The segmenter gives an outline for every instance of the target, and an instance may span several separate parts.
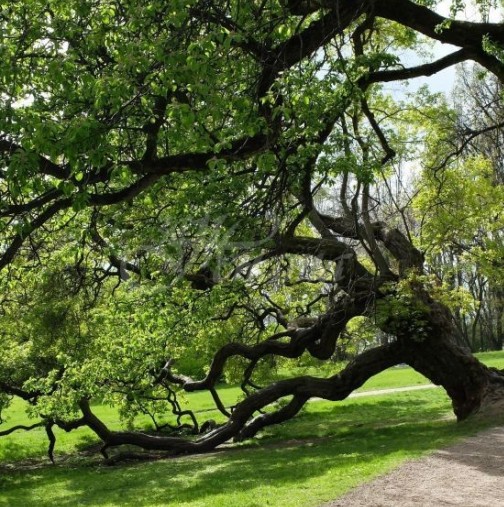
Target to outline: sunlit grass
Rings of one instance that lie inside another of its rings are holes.
[[[114,467],[105,466],[100,459],[81,455],[77,452],[97,441],[91,430],[82,429],[69,433],[57,430],[56,466],[50,465],[46,457],[47,440],[43,429],[17,433],[0,439],[0,462],[12,464],[0,466],[0,505],[19,506],[68,506],[72,505],[115,506],[154,506],[215,507],[225,505],[249,507],[268,505],[275,506],[317,506],[337,497],[359,484],[387,471],[404,461],[432,451],[499,421],[471,421],[457,424],[451,412],[450,401],[442,390],[437,389],[349,399],[339,403],[319,402],[308,404],[298,417],[279,426],[265,429],[256,440],[243,443],[226,452]],[[427,381],[408,367],[396,367],[381,373],[365,384],[362,389],[379,389],[417,385]],[[183,401],[206,417],[219,418],[209,393],[189,393]],[[93,410],[112,427],[118,429],[121,425],[116,409],[98,404]],[[30,423],[21,402],[15,402],[8,413],[10,425]],[[242,395],[238,387],[221,386],[219,393],[226,407],[232,404]],[[485,363],[495,367],[504,367],[504,353],[487,353],[478,355]],[[149,424],[145,416],[136,420],[139,426]]]
[[[416,457],[450,443],[459,437],[472,434],[490,423],[474,421],[458,424],[450,414],[450,402],[442,390],[429,390],[345,400],[341,403],[318,402],[310,404],[299,417],[280,426],[268,428],[257,442],[246,443],[233,450],[201,456],[186,457],[118,467],[73,462],[24,470],[3,468],[0,482],[0,504],[16,506],[67,506],[74,505],[219,507],[225,505],[245,507],[262,506],[317,506],[340,495],[359,484],[396,466],[406,459]]]

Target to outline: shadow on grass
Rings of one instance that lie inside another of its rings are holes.
[[[1,456],[4,461],[8,461],[13,462],[22,460],[31,457],[33,454],[33,450],[31,447],[21,443],[17,441],[9,440],[5,439],[5,442],[2,442]]]
[[[115,468],[102,466],[46,467],[31,471],[3,470],[0,485],[0,504],[29,506],[112,505],[130,506],[145,505],[220,505],[231,498],[240,498],[233,505],[266,505],[265,496],[279,494],[284,491],[301,496],[316,481],[325,480],[333,496],[343,493],[363,480],[383,471],[405,457],[413,457],[451,442],[455,436],[467,434],[475,431],[476,427],[458,425],[452,420],[439,420],[447,415],[449,404],[441,393],[415,393],[415,396],[404,394],[394,397],[352,400],[337,404],[318,402],[311,404],[305,413],[294,420],[266,432],[261,440],[261,446],[254,444],[228,452],[220,452],[209,455],[186,457]],[[238,495],[249,491],[247,500]]]
[[[361,467],[373,460],[379,461],[390,455],[399,454],[417,455],[435,447],[440,435],[451,431],[452,422],[426,425],[402,426],[373,431],[363,428],[346,435],[343,439],[325,440],[319,443],[314,441],[294,447],[245,449],[235,452],[175,459],[119,468],[96,467],[84,469],[47,468],[26,474],[15,472],[5,474],[2,481],[3,497],[9,505],[69,506],[83,503],[91,505],[178,505],[199,499],[205,499],[204,505],[209,505],[210,497],[232,492],[262,490],[269,485],[276,488],[301,486],[312,478],[329,473],[335,473],[334,480],[338,480],[337,472],[345,474],[358,474]]]
[[[455,417],[451,411],[450,400],[442,390],[438,391],[388,394],[388,395],[365,398],[348,399],[338,403],[318,401],[309,404],[302,415],[283,424],[280,431],[273,427],[265,430],[264,435],[268,438],[280,439],[287,438],[303,438],[333,436],[343,438],[348,431],[351,436],[359,426],[365,427],[367,431],[387,428],[410,423],[439,421],[441,419],[455,421]]]
[[[36,431],[20,433],[21,437],[8,435],[10,436],[0,438],[0,463],[5,462],[13,462],[35,458],[39,459],[47,452],[48,442],[45,432],[34,430]]]
[[[21,432],[0,438],[0,467],[2,463],[9,463],[14,464],[21,461],[46,460],[49,442],[44,429],[27,432]],[[97,443],[97,436],[89,430],[85,429],[78,430],[78,435],[70,437],[62,430],[56,429],[56,457],[63,452],[68,452],[68,446],[67,441],[72,440],[70,448],[79,451],[84,451],[91,446]]]

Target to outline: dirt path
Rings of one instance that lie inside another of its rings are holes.
[[[410,461],[390,473],[357,488],[343,497],[324,506],[329,507],[440,507],[450,506],[471,507],[504,507],[504,426],[483,432],[460,443],[436,452],[428,457]]]

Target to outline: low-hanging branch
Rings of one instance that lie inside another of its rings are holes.
[[[296,414],[310,398],[321,398],[332,401],[343,400],[369,378],[387,368],[403,362],[405,357],[399,344],[394,343],[372,349],[362,354],[348,365],[342,372],[327,379],[321,379],[313,377],[301,377],[280,381],[253,393],[235,407],[227,423],[194,440],[180,437],[167,437],[150,435],[139,432],[120,432],[110,430],[93,412],[87,400],[81,400],[79,405],[86,423],[104,443],[102,451],[106,457],[107,448],[125,445],[135,445],[146,450],[162,450],[174,454],[189,454],[206,452],[231,439],[240,440],[251,437],[266,425],[277,424]],[[254,414],[288,396],[294,397],[289,404],[278,410],[252,418]]]
[[[45,426],[45,422],[41,421],[28,426],[24,425],[17,425],[10,428],[6,430],[0,431],[0,437],[9,435],[16,431],[22,430],[26,431],[30,431],[37,428]]]

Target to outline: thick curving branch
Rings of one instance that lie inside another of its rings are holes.
[[[295,34],[287,40],[273,49],[264,61],[262,74],[258,86],[258,97],[264,96],[281,72],[291,67],[316,52],[319,48],[342,32],[365,11],[367,7],[366,2],[356,2],[352,0],[340,0],[333,5],[331,10],[300,32]]]
[[[26,401],[30,402],[37,399],[41,395],[41,391],[27,391],[23,389],[4,381],[0,381],[0,390],[9,395],[16,396]]]
[[[45,422],[38,422],[29,426],[23,425],[17,425],[12,427],[7,430],[0,431],[0,437],[9,435],[14,432],[19,430],[30,431],[37,428],[41,427],[45,425]]]
[[[145,160],[122,161],[121,164],[130,168],[134,172],[138,174],[148,174],[160,176],[191,171],[209,171],[209,164],[212,160],[219,159],[229,161],[239,161],[260,153],[269,147],[275,136],[268,136],[261,134],[244,137],[237,139],[232,142],[230,147],[217,153],[213,150],[198,152],[190,152]]]
[[[418,4],[410,0],[363,0],[359,2],[346,2],[339,0],[285,0],[286,6],[292,14],[305,16],[324,9],[337,12],[341,11],[341,5],[353,4],[353,8],[356,13],[369,12],[376,16],[395,22],[419,32],[431,39],[467,50],[466,54],[496,75],[500,80],[504,82],[504,64],[493,56],[485,52],[484,43],[486,38],[502,46],[504,42],[504,23],[482,23],[453,20],[440,15],[427,7]],[[442,68],[446,68],[446,60],[441,64]],[[383,76],[388,79],[390,75]]]
[[[413,268],[421,270],[423,265],[424,259],[423,253],[414,246],[411,242],[398,228],[388,228],[384,222],[374,222],[370,224],[370,230],[376,239],[383,243],[388,252],[399,262],[399,274],[403,274],[407,270]],[[336,234],[342,237],[352,239],[359,239],[360,236],[357,230],[358,224],[346,217],[334,217],[322,214],[321,216],[329,228]]]
[[[482,23],[453,20],[442,16],[429,9],[410,0],[370,0],[375,14],[379,16],[399,23],[425,35],[430,38],[460,47],[481,51],[483,46],[483,39],[488,36],[495,42],[504,43],[504,23]]]
[[[431,76],[447,68],[467,60],[471,58],[471,52],[466,49],[461,49],[452,53],[433,62],[417,66],[398,69],[377,71],[371,72],[362,77],[358,82],[361,87],[375,83],[380,83],[404,80],[427,76]]]
[[[326,359],[334,353],[337,338],[350,319],[364,311],[368,298],[362,298],[353,302],[342,301],[340,307],[324,315],[311,327],[291,330],[281,333],[278,337],[283,339],[287,337],[291,339],[287,342],[272,338],[253,346],[235,342],[226,344],[215,354],[208,373],[203,380],[194,380],[188,377],[174,374],[171,370],[171,362],[167,363],[160,375],[159,380],[167,380],[183,387],[186,391],[209,390],[213,389],[223,373],[227,361],[232,357],[239,356],[256,364],[260,359],[269,355],[274,355],[287,358],[299,358],[307,349],[315,358]]]
[[[39,209],[49,203],[62,196],[62,192],[57,189],[52,189],[34,199],[30,201],[23,204],[17,204],[9,205],[4,208],[0,211],[0,218],[19,215],[36,209]]]
[[[41,155],[37,155],[38,167],[40,174],[53,177],[59,180],[63,180],[69,178],[71,175],[70,171],[68,167],[53,163],[51,160]],[[21,151],[25,151],[22,146],[4,137],[0,137],[0,154],[3,154],[7,158],[9,158],[16,153]]]
[[[504,23],[483,23],[453,20],[445,17],[424,6],[409,0],[362,0],[357,2],[353,1],[329,0],[284,0],[288,9],[295,15],[308,15],[323,9],[339,11],[343,5],[346,9],[352,5],[355,11],[369,10],[375,15],[391,20],[413,29],[433,39],[456,46],[465,47],[472,46],[481,48],[482,37],[489,36],[496,42],[504,43]]]
[[[80,407],[87,425],[97,434],[104,444],[104,449],[124,445],[135,445],[147,450],[160,450],[175,454],[186,454],[207,452],[232,439],[240,440],[251,437],[266,426],[279,423],[296,414],[309,399],[315,397],[333,401],[342,400],[371,377],[382,371],[403,361],[404,357],[401,345],[394,343],[364,352],[353,361],[340,373],[327,379],[323,379],[306,376],[277,382],[252,394],[236,406],[227,423],[194,440],[178,437],[168,437],[154,436],[139,432],[118,432],[110,430],[92,411],[87,400],[81,400]],[[254,418],[254,414],[289,396],[294,397],[286,406],[278,410],[260,415]]]
[[[25,238],[44,225],[49,220],[56,215],[62,210],[71,206],[71,199],[64,199],[55,202],[48,207],[29,223],[24,227],[23,232],[17,233],[11,241],[7,248],[0,257],[0,271],[12,261],[24,242]]]

